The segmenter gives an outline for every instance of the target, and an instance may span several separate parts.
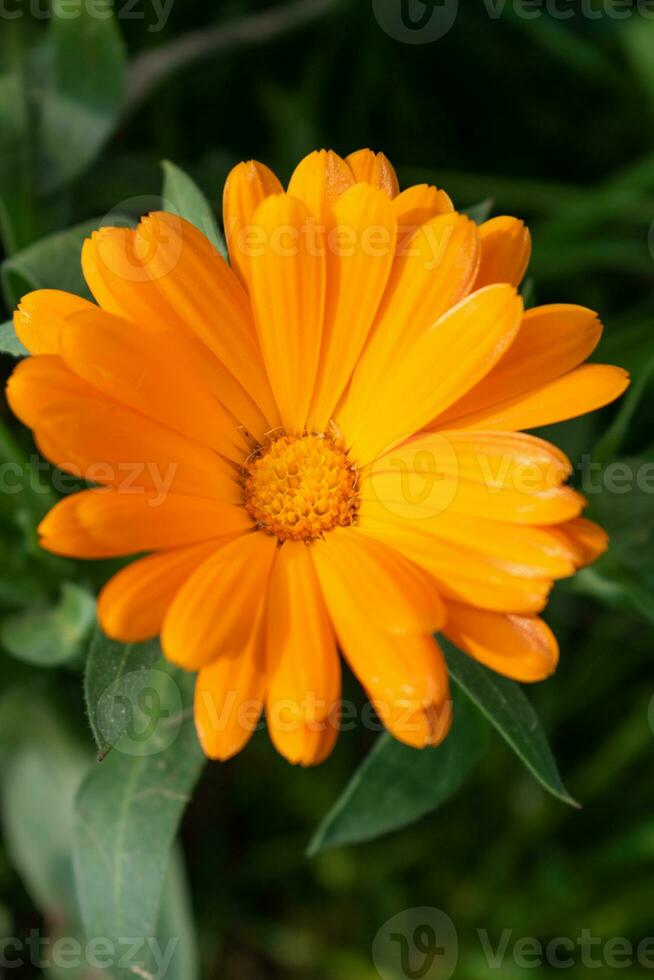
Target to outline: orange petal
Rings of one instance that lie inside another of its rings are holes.
[[[240,503],[241,497],[236,471],[213,452],[132,410],[108,399],[66,368],[61,358],[53,355],[41,355],[21,362],[14,371],[7,385],[7,397],[13,412],[34,431],[36,440],[43,454],[56,465],[94,483],[105,484],[129,491],[141,487],[164,495],[170,492],[220,498],[227,503]]]
[[[395,633],[431,633],[438,629],[444,620],[444,607],[436,585],[431,577],[396,551],[364,534],[360,534],[356,528],[335,528],[327,538],[314,544],[312,550],[317,562],[322,562],[323,569],[329,569],[331,576],[341,582],[341,589],[352,589],[352,583],[356,583],[354,593],[357,606],[362,614],[375,621],[383,630]]]
[[[211,370],[190,339],[175,331],[162,332],[149,323],[142,323],[136,331],[133,323],[95,308],[70,318],[61,330],[61,349],[63,360],[72,371],[109,397],[140,412],[213,449],[240,464],[251,448],[233,419],[211,393],[213,378]]]
[[[251,268],[251,295],[263,357],[283,424],[289,434],[302,432],[305,427],[319,361],[325,298],[325,258],[324,235],[304,203],[288,195],[275,195],[266,199],[255,213],[254,220],[266,239],[260,255],[253,256]]]
[[[348,435],[356,430],[357,420],[364,412],[379,385],[390,375],[395,373],[397,366],[432,329],[438,320],[467,294],[475,277],[479,258],[479,244],[477,228],[467,217],[456,214],[446,214],[433,219],[419,229],[396,259],[370,338],[353,375],[352,384],[339,417],[339,423]]]
[[[609,542],[608,536],[604,529],[597,524],[587,519],[577,518],[562,525],[560,529],[580,550],[580,565],[587,565],[592,563],[607,550]]]
[[[496,611],[529,614],[539,612],[544,608],[552,583],[551,579],[516,575],[514,570],[507,569],[504,564],[492,559],[482,551],[473,551],[433,535],[425,534],[408,522],[398,523],[371,521],[361,517],[359,524],[361,532],[384,542],[433,576],[442,597]]]
[[[486,666],[501,674],[521,682],[531,682],[543,680],[553,673],[558,663],[559,651],[555,636],[544,621],[536,617],[525,617],[510,615],[502,615],[450,602],[447,606],[447,622],[443,632],[455,645]]]
[[[275,537],[256,532],[239,538],[228,544],[195,571],[178,592],[165,618],[161,636],[162,648],[167,659],[186,669],[198,669],[209,664],[221,656],[239,656],[250,641],[262,598],[265,594],[277,544]]]
[[[328,238],[327,263],[327,290],[322,350],[313,403],[310,415],[310,428],[315,431],[325,431],[332,413],[347,383],[369,333],[389,276],[395,250],[396,227],[391,202],[383,191],[364,184],[357,184],[341,196],[334,205],[331,228]],[[335,237],[342,233],[347,236],[347,240]]]
[[[570,488],[560,486],[573,469],[564,455],[544,441],[526,435],[510,433],[442,431],[413,438],[372,463],[360,473],[359,496],[363,512],[372,504],[380,515],[408,520],[434,518],[448,513],[523,524],[551,524],[566,521],[577,516],[584,505],[584,499]]]
[[[398,224],[398,243],[400,250],[412,234],[421,226],[436,216],[454,211],[453,204],[446,192],[430,185],[422,184],[412,186],[399,193],[392,202]]]
[[[506,282],[517,287],[524,277],[531,255],[531,236],[523,222],[513,217],[499,216],[481,224],[479,228],[482,249],[481,256],[481,263],[475,289],[498,282]]]
[[[353,459],[362,465],[371,461],[395,443],[417,431],[483,377],[509,346],[518,330],[523,304],[511,286],[495,285],[478,291],[465,299],[428,329],[397,362],[364,404],[355,392],[355,380],[352,386],[352,401],[348,400],[339,423],[352,449]],[[355,404],[359,414],[352,413]]]
[[[59,353],[59,337],[61,328],[66,318],[72,314],[95,307],[90,302],[78,296],[63,291],[48,289],[41,289],[27,294],[22,298],[14,315],[14,325],[17,336],[26,348],[34,355]]]
[[[300,199],[305,203],[314,217],[324,224],[327,222],[328,213],[339,197],[355,183],[351,169],[344,160],[331,150],[313,151],[301,161],[295,169],[288,186],[288,194]]]
[[[278,419],[258,348],[247,294],[235,275],[215,248],[194,226],[175,215],[158,212],[143,219],[136,230],[103,228],[86,241],[82,253],[83,270],[88,284],[102,308],[137,323],[150,322],[164,330],[173,328],[193,335],[209,348],[257,404],[270,424],[276,424]]]
[[[521,577],[544,578],[561,578],[574,574],[577,553],[566,537],[553,528],[518,525],[462,514],[451,511],[427,517],[416,516],[411,520],[397,516],[384,505],[366,502],[360,507],[359,518],[361,528],[371,527],[375,524],[406,525],[420,534],[459,546],[497,564],[508,572]]]
[[[194,716],[199,740],[205,753],[209,758],[224,761],[236,755],[249,740],[257,727],[262,713],[266,682],[264,648],[264,634],[261,625],[261,610],[259,610],[249,638],[242,649],[237,653],[221,656],[208,666],[201,669],[196,682]]]
[[[565,374],[586,360],[595,348],[601,337],[602,327],[594,311],[565,303],[534,308],[525,312],[517,336],[506,354],[481,382],[447,410],[437,421],[439,428],[444,424],[525,393]]]
[[[449,723],[444,705],[449,701],[447,673],[441,653],[433,638],[417,634],[398,635],[383,630],[369,614],[369,606],[360,604],[356,578],[344,575],[339,557],[340,542],[334,544],[333,535],[314,545],[311,550],[327,605],[342,649],[352,669],[370,696],[381,719],[399,740],[418,746],[435,744],[443,738]]]
[[[553,381],[535,387],[527,392],[456,419],[456,426],[460,428],[518,430],[535,428],[583,415],[614,401],[624,392],[630,382],[629,374],[621,368],[607,365],[590,364],[584,365]]]
[[[307,546],[301,542],[288,541],[278,550],[271,578],[267,612],[266,656],[268,684],[266,715],[270,736],[277,750],[291,763],[306,765],[316,761],[316,752],[321,756],[329,728],[337,729],[340,692],[340,665],[333,628],[325,607],[320,588]]]
[[[223,215],[225,234],[227,239],[232,267],[246,286],[249,278],[250,253],[258,248],[257,231],[252,223],[254,214],[258,206],[268,195],[281,193],[284,189],[275,174],[263,164],[252,160],[240,163],[232,169],[225,184],[223,196]]]
[[[242,508],[224,504],[214,500],[169,494],[163,497],[151,492],[124,493],[107,489],[95,489],[74,494],[65,498],[53,507],[38,527],[42,547],[57,554],[83,558],[121,556],[157,549],[177,548],[227,535],[251,530],[253,525]]]
[[[399,192],[399,183],[394,168],[383,153],[376,154],[369,149],[361,149],[348,155],[346,159],[357,182],[365,182],[381,188],[393,199]]]
[[[98,599],[98,617],[103,631],[109,636],[124,643],[141,642],[157,636],[160,632],[165,614],[174,597],[190,574],[208,557],[232,538],[228,537],[151,555],[132,562],[112,577],[102,590]]]

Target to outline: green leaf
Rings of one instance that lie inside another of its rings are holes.
[[[29,352],[20,341],[15,332],[13,321],[11,320],[0,325],[0,353],[4,353],[16,357],[26,356]]]
[[[169,161],[163,161],[164,180],[162,195],[164,208],[191,222],[211,241],[223,256],[227,257],[227,251],[213,211],[206,197],[188,174]]]
[[[604,527],[610,537],[610,548],[591,568],[585,569],[575,577],[573,584],[575,588],[613,606],[634,611],[652,623],[654,619],[654,530],[651,519],[654,484],[654,451],[636,457],[625,457],[613,460],[605,466],[600,477],[599,473],[587,473],[588,488],[582,487],[590,502],[590,516]],[[628,421],[634,406],[627,397],[618,417],[624,412]],[[637,390],[634,396],[636,402],[643,392]],[[618,431],[615,441],[619,443],[622,437]],[[647,365],[642,376],[649,374]]]
[[[408,747],[387,734],[382,735],[348,784],[340,797],[322,821],[309,846],[308,853],[314,855],[329,848],[370,840],[413,823],[442,804],[455,793],[478,762],[485,744],[484,729],[478,714],[465,696],[455,691],[454,718],[451,732],[440,746],[421,750]]]
[[[149,686],[141,692],[148,695],[150,713],[145,728],[135,724],[129,727],[111,754],[93,768],[80,788],[76,804],[75,871],[78,899],[87,938],[105,937],[115,943],[127,936],[142,941],[115,976],[147,975],[153,968],[149,939],[156,937],[161,899],[172,845],[183,811],[204,763],[192,718],[193,677],[180,671],[161,667],[151,670]]]
[[[81,270],[81,251],[84,240],[100,225],[101,219],[97,218],[43,238],[5,260],[0,267],[0,275],[7,307],[14,309],[23,295],[33,290],[41,288],[53,288],[65,290],[90,298]]]
[[[158,930],[158,936],[161,950],[165,950],[170,940],[174,939],[174,951],[166,977],[170,980],[198,980],[197,941],[194,926],[186,873],[180,847],[173,847],[166,880],[163,891]]]
[[[463,209],[462,213],[466,214],[470,218],[478,225],[483,223],[488,220],[493,210],[494,202],[494,198],[486,198],[486,199],[470,207]]]
[[[114,127],[122,104],[126,65],[126,52],[111,5],[104,0],[52,0],[49,32],[41,97],[36,106],[38,115],[36,168],[41,192],[51,193],[85,170],[98,153]]]
[[[72,661],[79,655],[84,641],[90,632],[95,621],[95,599],[89,592],[72,583],[63,583],[60,602],[53,609],[39,609],[18,613],[7,618],[0,629],[0,637],[4,646],[13,656],[32,664],[45,667],[53,667]]]
[[[73,801],[92,758],[79,748],[45,698],[26,691],[19,695],[15,690],[11,693],[15,710],[13,730],[20,726],[21,734],[10,752],[2,773],[2,814],[4,835],[12,863],[19,873],[33,901],[47,919],[58,920],[60,926],[73,926],[77,920],[72,865],[72,856],[74,829]],[[47,814],[47,830],[43,824]]]
[[[161,648],[157,640],[139,644],[122,644],[111,640],[98,628],[92,637],[85,673],[85,696],[89,721],[101,757],[107,754],[125,732],[132,721],[132,709],[149,676],[151,669],[161,659]]]
[[[518,684],[492,672],[456,649],[443,638],[438,638],[445,651],[450,676],[490,721],[532,774],[548,792],[566,804],[578,807],[563,784],[555,761],[537,715]]]

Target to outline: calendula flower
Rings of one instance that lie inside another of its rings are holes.
[[[197,673],[196,722],[206,755],[224,760],[244,746],[264,710],[277,749],[292,762],[312,764],[327,756],[336,738],[341,684],[339,648],[389,730],[402,741],[422,748],[445,737],[451,718],[446,665],[433,633],[441,632],[476,660],[518,681],[538,681],[553,672],[559,655],[554,635],[539,617],[553,582],[591,561],[607,547],[604,531],[580,516],[585,500],[566,484],[572,465],[556,447],[522,431],[589,412],[615,399],[629,383],[624,370],[585,362],[601,336],[597,315],[579,306],[558,304],[525,310],[517,290],[530,258],[530,238],[521,221],[502,216],[477,226],[440,190],[423,184],[399,192],[395,172],[385,157],[363,149],[344,159],[329,151],[314,152],[298,165],[285,192],[273,172],[255,161],[236,166],[224,187],[224,224],[231,256],[229,265],[198,229],[169,212],[150,214],[134,229],[102,228],[83,245],[82,268],[95,303],[59,291],[41,290],[25,296],[14,318],[18,336],[34,356],[19,363],[8,384],[9,405],[30,428],[44,457],[94,485],[59,502],[40,525],[41,544],[54,553],[82,558],[143,555],[113,576],[99,598],[99,619],[107,635],[128,642],[159,636],[167,659]]]

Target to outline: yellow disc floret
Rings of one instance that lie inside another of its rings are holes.
[[[243,483],[245,508],[259,527],[282,540],[311,540],[338,526],[347,526],[355,520],[357,505],[357,474],[338,440],[327,435],[311,435],[294,437],[285,435],[274,439],[257,450],[244,466]]]

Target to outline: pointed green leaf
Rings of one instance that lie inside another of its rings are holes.
[[[13,321],[10,320],[0,325],[0,353],[8,354],[15,357],[21,357],[29,354],[29,352],[20,341],[15,332]]]
[[[53,917],[69,929],[76,925],[77,913],[73,884],[72,855],[74,830],[72,802],[93,758],[77,745],[62,720],[46,700],[33,692],[12,692],[13,707],[16,712],[13,730],[17,743],[8,754],[2,773],[2,815],[4,835],[12,862],[35,904],[47,918]],[[44,832],[44,814],[47,814],[47,832]]]
[[[41,101],[36,106],[38,123],[37,134],[37,171],[41,190],[50,194],[84,170],[96,156],[113,129],[121,107],[125,81],[126,55],[124,44],[111,5],[104,0],[52,0],[51,12]]]
[[[101,758],[115,745],[132,721],[133,706],[148,679],[150,670],[161,659],[161,648],[157,640],[139,644],[122,644],[111,640],[97,627],[92,639],[86,665],[84,685],[88,717]]]
[[[150,671],[149,683],[141,692],[142,717],[129,726],[109,757],[95,765],[82,784],[76,802],[75,876],[82,919],[87,939],[102,937],[118,944],[127,937],[134,937],[139,943],[130,953],[126,949],[124,963],[113,972],[116,977],[146,976],[155,970],[153,941],[160,945],[157,930],[162,895],[171,849],[184,809],[205,761],[195,734],[192,709],[194,677],[163,665]]]
[[[488,220],[491,215],[494,204],[494,198],[486,198],[486,199],[474,205],[464,209],[462,213],[467,215],[478,225],[483,223]]]
[[[35,289],[50,288],[68,291],[87,298],[91,297],[83,276],[81,266],[81,251],[84,240],[102,224],[102,218],[96,218],[40,239],[21,251],[16,252],[0,265],[0,276],[7,307],[14,309],[23,295]],[[131,220],[121,214],[112,214],[112,222],[128,226]]]
[[[177,166],[167,160],[162,163],[164,174],[164,180],[162,196],[164,208],[189,221],[206,236],[225,258],[227,254],[224,240],[209,202],[192,178]]]
[[[456,649],[444,639],[438,638],[445,651],[450,676],[478,707],[494,726],[532,774],[546,790],[563,802],[572,806],[579,806],[569,794],[562,781],[556,763],[537,715],[519,685],[489,670]]]
[[[455,793],[478,762],[485,744],[484,731],[480,718],[466,697],[456,691],[452,730],[441,746],[419,750],[406,746],[387,734],[382,735],[348,784],[340,797],[322,821],[309,846],[308,853],[314,855],[328,848],[370,840],[413,823],[442,804]]]

